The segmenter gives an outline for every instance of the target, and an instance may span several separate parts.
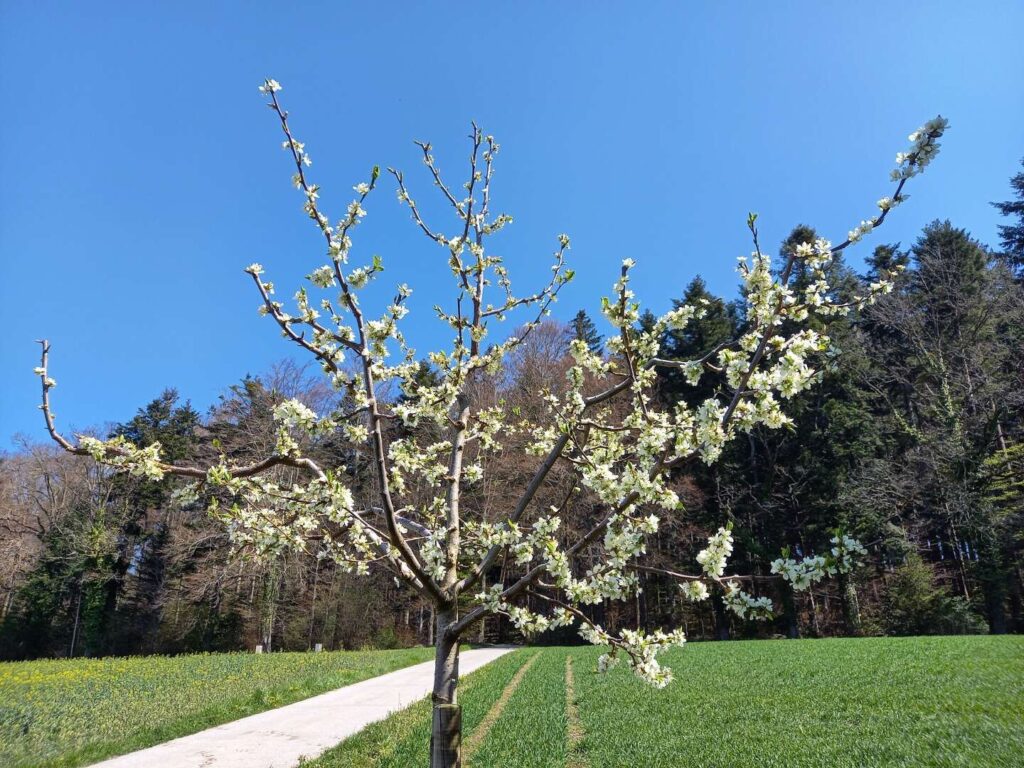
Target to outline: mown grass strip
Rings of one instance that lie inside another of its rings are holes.
[[[410,707],[368,727],[312,761],[303,764],[305,768],[413,768],[427,765],[429,761],[429,748],[431,708],[428,698],[417,702]],[[524,650],[517,650],[498,659],[460,681],[459,701],[463,709],[463,732],[471,735],[530,654]]]
[[[509,700],[521,683],[523,678],[536,661],[540,654],[535,652],[518,670],[505,687],[500,695],[479,724],[465,740],[462,753],[463,762],[467,767],[473,754],[477,751],[504,710]]]
[[[393,651],[251,654],[208,654],[181,656],[58,660],[0,663],[0,764],[6,768],[72,768],[153,745],[430,659],[433,648],[419,648]]]
[[[567,757],[566,768],[590,768],[583,747],[584,731],[580,718],[577,704],[572,655],[567,653],[565,667],[565,685],[567,732]]]

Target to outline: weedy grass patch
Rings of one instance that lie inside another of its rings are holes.
[[[6,768],[69,768],[148,746],[289,703],[433,658],[433,648],[417,648],[393,651],[251,654],[216,654],[183,656],[58,660],[0,663],[0,764]]]

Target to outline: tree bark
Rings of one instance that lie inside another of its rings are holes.
[[[1009,575],[1006,569],[1002,567],[1000,553],[996,547],[987,547],[979,569],[978,568],[986,616],[991,634],[1007,634],[1007,621],[1005,605],[1008,589]]]
[[[860,636],[862,632],[862,624],[859,607],[859,603],[855,586],[849,573],[840,573],[838,578],[839,582],[842,609],[846,631],[849,636]]]
[[[459,650],[459,638],[450,632],[450,627],[456,620],[455,612],[450,609],[439,609],[436,613],[436,645],[434,679],[432,698],[433,707],[430,752],[430,768],[461,768],[461,709],[458,705],[457,698]]]
[[[320,566],[320,560],[318,557],[315,562],[315,567],[312,588],[312,594],[310,608],[309,635],[307,647],[310,649],[314,648],[314,639],[315,617],[316,604],[318,581]]]
[[[720,595],[715,595],[712,600],[713,609],[715,640],[725,641],[730,639],[730,629],[728,612]]]
[[[800,635],[799,626],[799,619],[795,593],[790,584],[784,582],[781,589],[784,624],[787,638],[792,639],[799,639]]]
[[[75,612],[74,621],[68,657],[73,659],[75,656],[76,648],[78,637],[81,610],[82,592],[83,587],[81,577],[78,582],[76,607]]]
[[[1010,601],[1011,631],[1017,633],[1024,632],[1024,597],[1021,586],[1024,581],[1019,567],[1015,568],[1010,581]]]
[[[807,590],[812,612],[812,625],[814,637],[822,637],[819,615],[817,604],[814,598],[814,593],[812,588]]]
[[[478,642],[482,644],[486,642],[486,617],[484,617],[479,620],[479,631]],[[483,574],[481,578],[481,591],[486,592],[486,587],[487,581],[486,574]]]

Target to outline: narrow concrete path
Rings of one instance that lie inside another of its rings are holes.
[[[313,758],[369,724],[409,705],[429,694],[432,688],[433,661],[402,669],[285,706],[264,712],[158,745],[95,764],[95,768],[294,768],[302,757]],[[460,654],[460,675],[466,675],[514,649],[508,647],[467,650]]]

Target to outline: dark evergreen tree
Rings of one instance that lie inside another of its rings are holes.
[[[712,294],[701,277],[697,276],[687,285],[682,298],[674,303],[675,307],[686,305],[705,308],[703,316],[694,319],[682,329],[670,332],[662,342],[665,356],[675,359],[697,360],[712,352],[717,346],[734,338],[741,323],[738,305],[728,303],[723,299]],[[662,391],[669,393],[672,398],[681,399],[692,405],[696,405],[708,398],[724,384],[721,376],[705,375],[697,385],[689,385],[679,370],[667,369],[658,373],[663,378]]]
[[[46,512],[49,527],[41,533],[41,556],[17,595],[3,630],[3,653],[10,656],[123,654],[155,650],[166,560],[164,550],[167,538],[165,511],[170,481],[155,481],[113,473],[95,466],[75,477],[55,464],[44,477],[64,502]],[[189,405],[178,406],[176,393],[170,389],[143,409],[130,421],[112,430],[142,445],[160,441],[169,460],[176,462],[189,458],[200,417]]]
[[[878,464],[863,464],[867,476],[861,507],[900,521],[914,549],[934,546],[945,572],[962,597],[987,615],[991,632],[1006,631],[1006,600],[1020,576],[1012,574],[1020,531],[1005,530],[986,495],[986,467],[993,467],[992,456],[1011,446],[1022,405],[1019,342],[1021,289],[980,243],[947,221],[930,224],[912,248],[912,263],[897,292],[868,310],[864,328],[870,338],[872,369],[863,384],[878,395],[879,416],[889,419],[890,451]]]
[[[786,547],[797,556],[822,549],[838,524],[859,535],[857,522],[838,501],[839,489],[862,455],[869,452],[877,436],[871,428],[866,399],[856,384],[855,371],[867,363],[850,316],[839,316],[815,329],[828,334],[841,352],[834,368],[824,371],[822,383],[792,399],[785,407],[794,422],[789,430],[758,429],[727,447],[722,460],[711,468],[694,464],[687,471],[702,493],[703,502],[693,517],[712,530],[728,519],[734,523],[738,559],[744,559],[752,573],[767,577],[770,563]],[[699,277],[687,287],[684,303],[704,305],[706,314],[664,339],[667,355],[698,360],[743,330],[742,308],[711,295]],[[664,373],[662,390],[669,399],[680,398],[694,406],[725,387],[722,377],[706,374],[696,386],[688,384],[675,370]],[[778,589],[782,609],[778,629],[795,638],[799,633],[798,614],[805,611],[793,592],[781,583]],[[861,287],[852,272],[838,261],[828,276],[837,296],[849,299]],[[841,599],[848,631],[859,631],[860,620],[854,583],[844,578]],[[800,243],[813,241],[817,234],[807,226],[798,226],[781,245],[781,254],[788,254]],[[823,621],[812,598],[808,607],[813,632],[820,632]],[[715,617],[718,637],[725,637],[727,614],[717,609]],[[799,270],[792,277],[795,290],[806,285],[809,277]],[[757,631],[753,624],[743,631]]]
[[[104,513],[117,515],[109,523],[115,530],[115,543],[104,563],[105,573],[97,567],[94,580],[102,584],[102,600],[98,596],[87,617],[89,632],[85,635],[90,653],[121,654],[143,650],[154,651],[165,575],[167,534],[166,515],[173,481],[170,477],[157,481],[118,474],[112,476],[112,492]],[[171,463],[180,463],[192,457],[198,440],[196,432],[200,424],[200,416],[187,401],[180,405],[177,390],[168,389],[144,407],[129,421],[116,427],[110,436],[122,436],[138,446],[160,442],[165,460]]]
[[[674,302],[676,307],[683,305],[703,307],[703,315],[692,320],[684,328],[668,333],[662,341],[665,356],[677,359],[697,360],[711,353],[720,345],[735,337],[741,322],[738,308],[710,292],[702,278],[698,275],[687,286],[681,299]],[[694,485],[702,500],[700,504],[690,507],[692,523],[704,531],[714,531],[718,526],[731,519],[732,510],[723,501],[718,463],[710,467],[695,462],[685,470],[686,476]],[[709,371],[695,385],[688,382],[680,370],[673,369],[659,369],[659,392],[669,405],[681,401],[694,407],[724,387],[724,378]],[[724,608],[720,594],[715,594],[711,603],[712,619],[716,638],[727,639],[730,635],[730,613]],[[685,549],[680,553],[684,559],[691,558],[697,553]],[[689,550],[703,537],[694,539],[691,533]]]
[[[595,325],[585,310],[580,309],[570,322],[573,338],[585,342],[590,350],[595,353],[600,353],[603,347],[603,336],[598,333]]]
[[[905,269],[909,263],[909,253],[901,252],[898,244],[883,244],[876,246],[872,254],[864,260],[869,268],[866,276],[870,282],[891,274],[898,269]]]
[[[1001,244],[1004,251],[1003,257],[1009,266],[1021,276],[1024,271],[1024,170],[1011,178],[1010,184],[1015,199],[1007,201],[992,203],[1002,215],[1011,218],[1011,223],[999,226]]]
[[[649,308],[645,308],[640,315],[637,322],[637,327],[643,332],[649,332],[653,330],[657,321],[657,316]]]

